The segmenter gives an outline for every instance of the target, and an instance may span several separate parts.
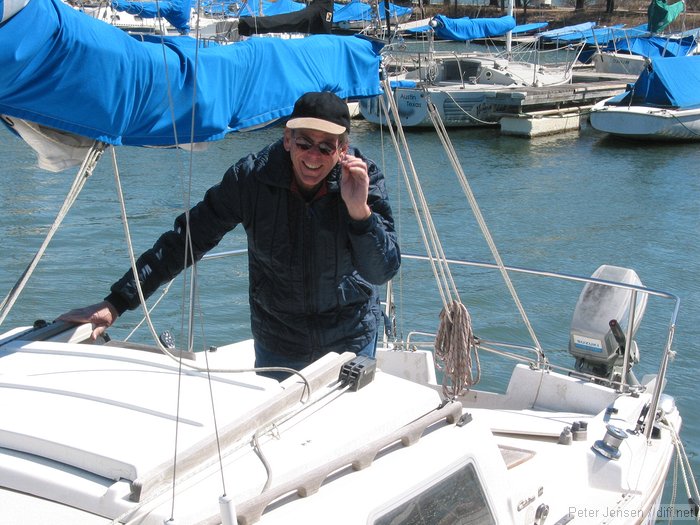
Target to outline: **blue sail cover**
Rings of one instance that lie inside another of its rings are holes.
[[[550,24],[547,22],[534,22],[536,23],[522,24],[516,25],[511,32],[513,35],[524,34],[539,31],[537,30],[543,29]]]
[[[442,15],[437,15],[431,20],[431,24],[434,28],[436,36],[441,39],[457,41],[466,41],[491,37],[501,36],[512,30],[516,25],[514,17],[510,16],[505,16],[498,18],[481,18],[473,19],[466,17],[455,19],[449,18]]]
[[[192,0],[161,0],[157,2],[149,1],[144,2],[124,0],[112,0],[112,7],[118,11],[121,11],[144,18],[163,18],[176,28],[180,33],[185,34],[189,33],[190,28],[189,23],[191,15],[191,8]]]
[[[584,42],[591,45],[604,45],[610,41],[622,38],[625,34],[623,28],[625,24],[619,24],[600,28],[593,27],[586,29],[582,29],[552,36],[545,32],[541,35],[544,40],[557,41],[564,43],[573,43]]]
[[[615,105],[636,105],[688,109],[700,107],[700,55],[690,55],[692,56],[658,58],[651,61],[651,65],[642,72],[631,90],[617,101]]]
[[[333,23],[360,21],[372,21],[372,6],[359,0],[352,0],[351,2],[334,11],[333,19]],[[404,7],[393,4],[389,2],[389,11],[392,19],[397,19],[412,13],[412,9],[408,7]],[[383,20],[386,7],[386,3],[383,1],[378,4],[379,15]]]
[[[141,41],[114,27],[74,10],[59,0],[31,0],[28,5],[0,26],[0,113],[114,145],[167,146],[220,139],[229,132],[260,126],[289,115],[297,98],[305,92],[327,90],[349,100],[381,93],[379,77],[380,49],[369,40],[354,36],[316,35],[301,39],[256,38],[233,44],[197,49],[196,41],[188,36],[171,37],[161,46],[159,37],[151,37],[153,41]]]
[[[540,35],[541,39],[547,41],[553,41],[565,38],[573,39],[576,38],[580,39],[583,37],[583,33],[592,29],[596,26],[596,22],[586,22],[580,24],[572,25],[543,32]]]

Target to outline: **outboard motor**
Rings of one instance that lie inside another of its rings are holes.
[[[580,294],[573,316],[570,330],[569,351],[576,359],[575,367],[578,371],[615,381],[621,381],[624,373],[627,384],[638,384],[630,370],[633,364],[640,361],[636,341],[626,342],[633,290],[596,283],[587,283]],[[637,274],[631,269],[607,265],[602,265],[593,273],[592,278],[608,281],[634,285],[643,286]],[[636,332],[646,308],[647,294],[637,292],[632,337]],[[629,345],[630,351],[627,371],[623,371],[625,350]]]

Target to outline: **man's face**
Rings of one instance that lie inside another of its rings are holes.
[[[339,136],[320,131],[304,129],[285,129],[284,136],[284,147],[290,154],[295,178],[298,185],[302,191],[313,191],[318,187],[345,153],[348,145],[341,145]]]

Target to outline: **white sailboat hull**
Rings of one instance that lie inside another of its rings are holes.
[[[546,511],[553,521],[575,517],[583,523],[603,522],[614,524],[653,523],[674,449],[672,432],[662,427],[651,441],[640,432],[631,432],[652,396],[654,377],[644,378],[648,389],[635,396],[554,371],[516,365],[504,394],[468,391],[454,403],[441,404],[430,351],[405,352],[380,348],[375,379],[356,391],[335,392],[332,386],[351,354],[331,355],[303,371],[312,381],[312,400],[307,400],[296,377],[281,384],[249,373],[235,374],[198,372],[187,369],[178,375],[178,363],[161,354],[114,345],[102,346],[44,341],[24,341],[19,339],[0,347],[2,366],[0,440],[0,507],[9,522],[71,524],[133,523],[161,525],[173,516],[176,523],[223,523],[218,497],[225,493],[233,502],[239,523],[281,524],[298,523],[318,524],[403,523],[397,516],[428,515],[430,524],[455,513],[474,523],[527,524]],[[253,353],[250,340],[208,354],[210,368],[236,368],[251,365]],[[608,424],[628,431],[619,459],[608,459],[592,449],[605,436]],[[682,421],[672,401],[662,402],[663,418],[679,430]],[[561,438],[576,422],[587,424],[587,430],[566,444]],[[177,464],[176,489],[172,488],[174,460]],[[177,457],[172,443],[178,431]],[[265,462],[272,474],[268,485]]]
[[[569,83],[571,79],[571,72],[565,67],[544,67],[524,62],[514,62],[496,58],[472,55],[468,56],[439,56],[434,65],[408,73],[400,78],[400,83],[391,90],[395,101],[400,124],[405,127],[433,127],[429,109],[429,101],[434,105],[444,125],[449,128],[494,126],[498,124],[496,94],[529,86],[559,85]],[[386,125],[386,118],[382,109],[383,103],[380,96],[360,100],[360,112],[367,121],[379,125]],[[414,81],[411,85],[405,81]],[[389,106],[385,99],[384,105]]]
[[[604,51],[594,53],[591,60],[594,66],[595,71],[605,73],[627,75],[633,75],[638,76],[649,62],[647,58],[643,56],[626,53],[620,53]]]
[[[429,101],[434,104],[444,124],[449,127],[471,127],[495,125],[498,123],[491,121],[494,107],[489,102],[489,96],[496,90],[486,91],[482,87],[472,90],[463,90],[458,88],[450,89],[444,87],[423,89],[415,88],[404,89],[400,88],[395,89],[393,93],[396,104],[401,125],[405,127],[433,127],[428,107]],[[380,125],[386,125],[386,119],[382,111],[382,103],[378,96],[360,101],[360,111],[363,117],[369,122]]]
[[[605,102],[601,102],[592,108],[589,117],[591,126],[596,130],[618,136],[637,139],[660,140],[681,140],[696,141],[700,140],[700,108],[684,110],[680,109],[667,109],[643,106],[604,106]]]

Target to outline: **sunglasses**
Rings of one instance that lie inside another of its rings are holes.
[[[319,153],[325,156],[332,156],[338,149],[338,145],[332,145],[326,142],[314,143],[307,139],[303,138],[297,138],[294,143],[296,147],[305,152],[309,151],[316,147]]]

